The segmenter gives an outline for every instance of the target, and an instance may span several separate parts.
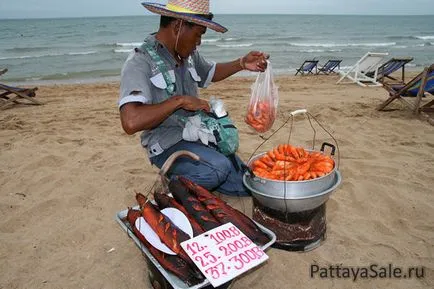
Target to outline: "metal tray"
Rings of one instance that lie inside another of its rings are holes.
[[[120,211],[116,214],[115,219],[126,233],[133,239],[135,243],[139,248],[149,259],[161,273],[174,289],[197,289],[205,287],[211,284],[208,280],[206,280],[199,284],[190,287],[180,279],[178,277],[164,269],[134,234],[131,227],[126,219],[128,209]],[[260,248],[265,251],[268,248],[276,241],[276,237],[275,233],[258,223],[254,221],[257,226],[266,234],[272,239],[266,244]],[[137,206],[132,209],[138,209],[139,207]]]

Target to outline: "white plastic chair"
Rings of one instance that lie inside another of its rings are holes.
[[[350,83],[356,83],[362,86],[382,86],[382,84],[377,81],[378,68],[379,68],[382,61],[383,61],[384,57],[388,56],[388,53],[379,53],[367,52],[361,59],[356,62],[356,64],[346,71],[342,71],[338,72],[343,76],[337,81],[337,84]],[[368,73],[374,71],[374,75],[372,77],[365,75]],[[347,78],[351,81],[344,82],[342,81]]]

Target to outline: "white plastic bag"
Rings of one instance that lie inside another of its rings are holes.
[[[182,136],[184,140],[194,142],[199,140],[206,145],[210,142],[217,144],[216,138],[212,132],[206,128],[206,125],[202,121],[201,116],[198,114],[191,117],[189,117],[187,121],[183,130]]]
[[[255,82],[251,88],[251,96],[245,120],[245,122],[259,133],[263,133],[269,130],[272,126],[276,118],[278,102],[278,88],[273,79],[271,63],[267,60],[267,68],[264,73],[259,73]]]

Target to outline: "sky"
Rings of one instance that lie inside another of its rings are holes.
[[[211,0],[211,11],[215,14],[349,14],[372,15],[421,15],[434,14],[434,0],[317,0],[240,0]],[[0,19],[5,18],[51,18],[72,17],[105,16],[143,15],[150,14],[139,4],[144,1],[130,0],[76,0],[72,1],[52,0],[0,0]],[[149,0],[149,2],[167,3],[167,1]]]

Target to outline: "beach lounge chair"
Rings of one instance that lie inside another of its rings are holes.
[[[350,83],[356,83],[362,86],[381,86],[382,84],[377,81],[378,69],[385,56],[389,53],[376,53],[368,52],[349,69],[346,71],[342,71],[338,72],[343,76],[337,81],[337,84]],[[367,73],[373,71],[374,73],[371,77],[367,75]],[[342,81],[347,77],[350,81],[344,82]]]
[[[385,101],[377,107],[377,110],[383,110],[392,102],[396,99],[400,100],[410,107],[414,113],[421,113],[434,112],[434,100],[431,100],[421,106],[422,97],[427,96],[433,97],[434,93],[434,64],[430,65],[432,66],[427,67],[419,74],[406,84],[397,84],[391,85],[385,84],[384,87],[389,93],[390,97]],[[410,101],[408,97],[415,97],[414,101]]]
[[[12,104],[17,103],[21,103],[17,100],[22,100],[22,99],[26,100],[32,104],[36,104],[39,105],[44,104],[34,98],[36,94],[37,87],[31,88],[24,88],[16,87],[0,84],[0,109],[3,109]],[[8,69],[0,70],[0,75],[5,73]]]
[[[388,61],[380,66],[378,69],[377,80],[383,83],[386,79],[384,78],[387,78],[400,83],[404,83],[405,79],[405,65],[413,60],[413,58],[409,57],[407,58],[393,58]],[[399,70],[400,68],[402,71],[401,76],[401,80],[399,80],[391,76],[392,73]],[[375,73],[375,71],[371,71],[365,74],[370,77],[374,77]]]
[[[315,75],[317,72],[317,65],[319,61],[317,60],[305,60],[298,70],[297,71],[295,75],[296,75],[299,73],[303,75],[306,74],[314,74],[313,71],[314,68],[315,70]]]
[[[339,70],[340,68],[340,62],[341,64],[342,60],[328,60],[323,66],[318,68],[317,74],[322,74],[320,73],[327,74],[336,73],[338,72],[334,70],[336,69]]]

